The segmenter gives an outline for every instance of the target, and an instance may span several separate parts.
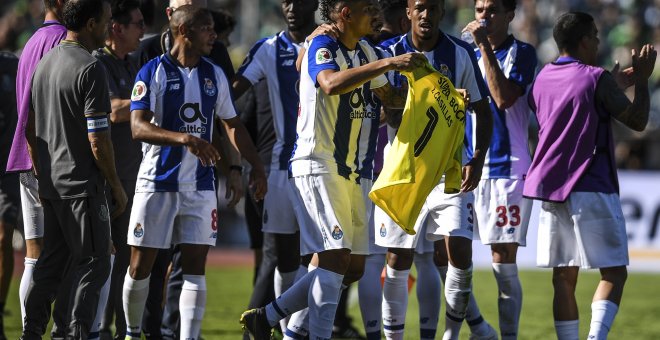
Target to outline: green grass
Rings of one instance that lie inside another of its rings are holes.
[[[208,300],[202,334],[208,340],[219,339],[235,340],[242,338],[238,320],[239,316],[247,303],[251,289],[251,270],[247,268],[215,268],[209,270],[207,278]],[[609,338],[614,339],[660,339],[660,275],[636,273],[630,273],[626,288],[622,305]],[[521,318],[520,339],[555,339],[552,315],[552,299],[551,272],[546,270],[541,271],[522,271],[521,276],[524,292],[524,304]],[[491,271],[479,270],[474,274],[474,289],[483,315],[497,329],[497,287]],[[591,296],[598,281],[597,271],[582,271],[577,289],[578,301],[581,314],[580,334],[582,339],[586,338],[589,324]],[[17,292],[18,280],[12,282],[5,320],[5,329],[8,339],[17,339],[20,335],[20,310],[18,305]],[[418,339],[417,300],[413,289],[409,302],[408,316],[406,324],[406,339]],[[362,325],[356,301],[350,311],[358,325]],[[468,339],[468,332],[465,325],[460,339]]]

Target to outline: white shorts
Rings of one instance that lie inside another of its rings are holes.
[[[135,193],[130,219],[127,240],[128,244],[134,246],[165,249],[174,244],[194,244],[214,246],[216,242],[218,226],[217,205],[217,197],[215,191],[192,191],[188,192],[139,192]]]
[[[365,205],[367,213],[368,228],[369,236],[369,255],[378,254],[386,254],[387,249],[377,245],[375,242],[375,234],[374,230],[375,220],[374,212],[377,207],[375,205],[368,196],[368,192],[369,193],[373,185],[374,180],[362,179],[360,183],[362,188]]]
[[[618,195],[601,193],[585,192],[575,192],[570,194],[566,202],[559,203],[553,202],[542,202],[539,224],[537,248],[537,265],[541,267],[554,267],[577,266],[584,268],[603,268],[629,265],[626,227]]]
[[[288,170],[271,170],[268,177],[268,192],[264,199],[264,204],[262,224],[262,232],[281,234],[294,234],[299,230],[299,226],[296,215],[303,208],[296,196],[295,190],[292,182],[288,179]]]
[[[522,196],[524,180],[520,179],[482,179],[474,192],[475,200],[475,212],[477,219],[474,236],[476,240],[480,238],[482,243],[487,245],[501,243],[516,243],[520,246],[526,246],[526,237],[532,206],[532,201]]]
[[[38,193],[38,181],[32,172],[25,172],[20,174],[20,184],[19,188],[20,192],[22,214],[24,229],[24,238],[27,240],[39,238],[43,238],[44,232],[43,208]]]
[[[302,255],[321,252],[327,250],[347,248],[354,254],[369,255],[368,234],[366,212],[362,187],[353,180],[349,180],[339,175],[328,173],[298,176],[293,178],[297,194],[305,207],[303,212],[307,215],[306,219],[312,223],[302,223],[300,234]]]
[[[432,244],[423,244],[421,249],[417,249],[419,241],[420,235],[425,235],[425,239],[431,242],[440,240],[447,236],[457,236],[472,239],[474,224],[474,200],[472,192],[451,194],[444,194],[444,177],[439,184],[433,189],[427,198],[417,219],[414,228],[416,235],[409,235],[389,218],[382,210],[378,209],[374,212],[377,231],[376,243],[381,246],[389,248],[401,248],[410,249],[415,248],[419,252],[426,252],[428,246],[432,250]]]

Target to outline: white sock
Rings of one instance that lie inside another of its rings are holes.
[[[602,340],[607,339],[608,334],[616,315],[618,311],[618,305],[611,301],[607,300],[598,300],[591,303],[592,314],[588,339],[591,340]]]
[[[559,340],[579,340],[579,320],[559,321],[554,321],[557,338]]]
[[[184,280],[179,300],[180,318],[180,334],[179,339],[194,340],[199,336],[206,303],[206,293],[207,293],[205,275],[193,275],[183,274],[183,280]]]
[[[472,334],[479,336],[487,335],[489,329],[488,324],[484,319],[480,312],[475,296],[471,290],[467,308],[466,311],[466,315],[465,320],[469,327]]]
[[[144,309],[149,290],[149,286],[150,276],[141,280],[135,280],[131,278],[127,269],[127,273],[124,280],[123,291],[123,306],[127,328],[126,335],[126,339],[140,339],[141,335],[141,326]]]
[[[382,292],[382,288],[380,282],[380,277],[385,261],[385,254],[374,254],[366,256],[364,273],[362,277],[358,282],[358,289],[359,303],[365,331],[368,340],[381,339],[381,324]]]
[[[500,331],[503,340],[517,339],[519,324],[519,320],[522,307],[522,287],[519,279],[517,263],[493,263],[492,266],[495,277],[498,284],[499,292],[498,302]]]
[[[36,259],[25,257],[24,262],[24,270],[21,279],[19,287],[19,294],[21,313],[21,320],[25,320],[25,301],[32,277],[34,268],[38,260]]]
[[[278,297],[292,286],[297,276],[298,270],[296,270],[289,272],[280,272],[277,266],[274,273],[274,287],[275,297]],[[286,327],[289,320],[289,316],[288,316],[279,321],[281,329],[284,330]]]
[[[310,287],[308,299],[309,315],[309,335],[310,339],[330,339],[332,335],[333,326],[336,310],[338,303],[344,275],[320,268],[317,268],[313,281]]]
[[[441,285],[439,272],[435,269],[435,265],[433,261],[433,253],[425,253],[423,254],[415,254],[414,263],[417,270],[417,285],[416,290],[419,306],[420,339],[435,339],[439,317],[441,298]]]
[[[284,330],[284,336],[283,340],[290,340],[299,339],[302,337],[306,337],[309,333],[309,310],[306,303],[304,308],[296,312],[291,315],[287,324]],[[307,267],[301,265],[298,270],[296,282],[300,279],[302,273],[304,277],[305,273],[314,271],[317,267],[310,263],[309,263]],[[309,295],[305,295],[306,300]]]
[[[404,270],[396,270],[388,265],[386,267],[386,276],[384,281],[383,290],[382,315],[384,333],[387,340],[399,340],[403,339],[406,314],[408,302],[408,280],[410,269]]]
[[[460,329],[466,314],[467,306],[469,302],[471,290],[472,267],[463,270],[456,268],[449,263],[445,283],[446,314],[445,331],[443,336],[443,340],[453,340],[458,339]]]
[[[99,332],[104,312],[108,299],[109,290],[110,290],[112,268],[114,263],[114,254],[111,254],[110,259],[110,269],[108,277],[106,281],[102,287],[99,293],[99,298],[96,313],[95,319],[92,324],[90,330],[88,337],[88,340],[98,339],[100,336]]]
[[[266,314],[270,325],[273,326],[282,319],[306,307],[308,300],[307,298],[310,286],[316,274],[316,270],[307,273],[297,281],[286,291],[275,300],[266,306]]]

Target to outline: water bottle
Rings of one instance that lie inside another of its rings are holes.
[[[461,35],[461,40],[462,40],[470,44],[474,43],[474,38],[470,31],[463,31]],[[484,19],[480,19],[478,23],[482,26],[486,26],[486,20]]]

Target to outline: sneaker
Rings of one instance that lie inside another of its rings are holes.
[[[488,323],[486,323],[487,328],[487,332],[483,335],[479,335],[472,333],[469,338],[471,340],[498,340],[498,334],[496,330]]]
[[[340,326],[333,326],[332,339],[345,339],[362,340],[366,340],[366,337],[362,336],[356,328],[351,324],[348,324]]]
[[[273,335],[272,328],[269,324],[266,316],[266,312],[264,307],[259,307],[261,308],[252,309],[245,312],[241,315],[240,320],[241,325],[244,332],[251,334],[254,340],[271,340]]]

